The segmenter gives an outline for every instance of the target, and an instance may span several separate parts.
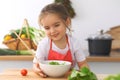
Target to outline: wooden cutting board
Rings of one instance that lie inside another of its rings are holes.
[[[118,50],[119,49],[120,51],[120,25],[116,26],[115,26],[109,29],[111,30],[105,32],[109,34],[110,34],[114,40],[112,42],[112,50]]]

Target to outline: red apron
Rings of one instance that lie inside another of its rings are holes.
[[[69,49],[68,49],[67,53],[63,54],[57,52],[53,50],[52,49],[52,39],[50,43],[50,48],[48,56],[48,60],[61,60],[68,61],[72,63],[72,56],[69,45],[68,39],[67,37],[67,41]]]

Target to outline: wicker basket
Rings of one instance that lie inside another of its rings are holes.
[[[3,41],[3,45],[4,43],[9,49],[16,50],[25,50],[32,49],[36,50],[37,47],[34,43],[30,38],[28,28],[29,26],[27,21],[25,18],[23,26],[27,27],[26,28],[27,36],[29,38],[21,39],[20,37],[22,30],[23,27],[22,27],[18,36],[17,33],[15,33],[17,37],[16,39],[12,39],[8,41]]]

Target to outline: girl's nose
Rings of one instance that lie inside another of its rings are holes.
[[[54,27],[53,29],[52,27],[50,31],[52,32],[50,33],[52,33],[56,32],[55,31]]]

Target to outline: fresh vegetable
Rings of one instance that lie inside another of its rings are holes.
[[[7,41],[12,39],[12,36],[8,34],[4,36],[4,41]]]
[[[34,27],[29,27],[30,39],[37,45],[39,41],[43,39],[45,36],[45,32],[42,30],[37,29]]]
[[[64,65],[65,63],[66,62],[59,64],[61,63],[54,61],[49,62],[50,65]]]
[[[29,36],[31,40],[35,43],[36,46],[40,40],[45,37],[45,32],[42,30],[38,29],[34,27],[30,27],[29,25],[28,30]],[[27,31],[26,32],[26,27],[23,27],[22,30],[20,37],[23,38],[28,38]],[[12,29],[10,32],[10,34],[13,38],[17,38],[17,37],[13,31]],[[19,36],[20,30],[20,29],[16,29],[15,31]]]
[[[115,75],[110,75],[104,78],[103,80],[120,80],[120,74],[113,74]]]
[[[0,55],[29,55],[34,54],[29,50],[13,50],[4,48],[0,48]]]
[[[73,69],[71,74],[68,76],[68,80],[98,80],[96,75],[86,67],[84,67],[79,70],[81,71],[78,71],[74,69]]]
[[[5,44],[9,49],[16,50],[26,50],[27,48],[27,51],[29,46],[30,49],[32,49],[36,50],[37,48],[38,42],[45,37],[45,33],[42,29],[38,29],[34,27],[29,26],[27,19],[24,19],[24,22],[22,28],[18,29],[13,29],[8,33],[4,36],[3,44]],[[12,44],[16,44],[15,45],[13,48]],[[25,43],[27,45],[28,44],[28,47],[27,47],[26,48]],[[9,37],[8,35],[9,33]]]
[[[16,54],[19,55],[32,55],[33,53],[32,52],[34,51],[28,50],[16,50]]]
[[[4,48],[0,48],[0,55],[16,55],[17,54],[15,50],[12,50]]]
[[[53,61],[48,63],[51,65],[61,65],[57,62]]]
[[[27,34],[21,34],[20,38],[21,37],[23,39],[27,38],[26,35]]]
[[[20,72],[22,76],[26,76],[28,72],[27,69],[22,69]]]

